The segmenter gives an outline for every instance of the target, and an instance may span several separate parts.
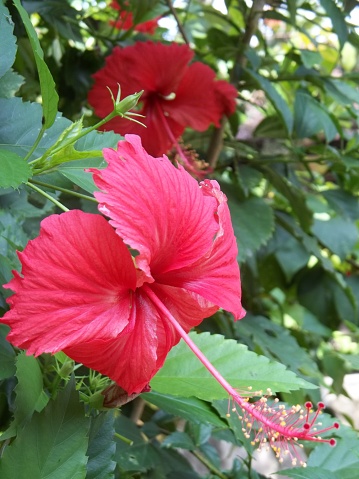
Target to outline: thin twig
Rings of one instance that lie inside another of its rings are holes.
[[[188,45],[191,43],[190,42],[185,31],[181,22],[172,4],[172,1],[170,0],[166,0],[166,2],[171,12],[175,19],[179,30],[186,44]]]
[[[251,39],[257,29],[259,20],[263,11],[266,1],[267,0],[254,0],[250,11],[246,21],[246,28],[243,35],[240,40],[241,42],[233,69],[230,78],[231,83],[236,84],[238,80],[238,67],[243,67],[246,65],[247,61],[245,54],[247,48],[250,44]],[[227,118],[223,117],[219,128],[215,129],[212,135],[206,157],[206,160],[212,169],[215,168],[221,151],[223,146],[223,136]]]

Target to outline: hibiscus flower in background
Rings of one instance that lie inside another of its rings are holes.
[[[21,274],[15,272],[14,277],[6,287],[16,292],[8,301],[11,308],[0,321],[12,327],[7,339],[15,346],[26,349],[28,354],[55,353],[62,350],[71,358],[110,377],[130,395],[145,390],[150,380],[163,364],[168,353],[181,337],[156,302],[163,304],[186,332],[222,307],[232,313],[236,319],[243,317],[236,243],[226,199],[216,181],[205,180],[200,184],[180,166],[176,169],[166,157],[153,158],[142,148],[140,137],[129,135],[118,144],[118,150],[105,149],[103,154],[109,166],[102,170],[93,170],[95,183],[102,191],[95,193],[99,203],[99,210],[111,219],[108,223],[102,216],[75,210],[49,217],[42,221],[39,236],[30,242],[19,256],[22,266]]]
[[[177,141],[187,127],[203,132],[212,124],[218,127],[223,116],[232,114],[235,110],[237,90],[225,80],[217,80],[214,71],[209,67],[199,62],[190,63],[194,54],[187,45],[172,44],[168,45],[147,41],[123,48],[115,47],[111,54],[107,57],[105,66],[94,75],[95,82],[88,96],[88,101],[93,107],[97,116],[103,118],[113,110],[113,104],[108,87],[115,98],[120,84],[122,97],[144,90],[139,111],[145,118],[141,119],[147,128],[118,116],[107,123],[103,129],[112,129],[119,134],[132,133],[140,135],[144,147],[151,155],[156,156],[166,153],[174,146],[188,170],[194,169]]]
[[[156,29],[158,26],[158,21],[160,17],[157,17],[134,25],[134,16],[132,11],[128,9],[129,7],[128,2],[125,2],[122,7],[116,0],[111,2],[110,6],[118,12],[116,20],[110,20],[110,25],[119,30],[128,30],[132,28],[137,32],[146,33],[152,35],[154,34]]]

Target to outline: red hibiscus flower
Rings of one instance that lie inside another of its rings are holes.
[[[138,32],[147,33],[153,35],[158,25],[159,16],[153,19],[143,22],[134,25],[134,20],[132,11],[126,9],[122,10],[121,6],[116,1],[112,1],[110,6],[119,12],[115,21],[111,20],[109,24],[119,30],[128,30],[132,28]]]
[[[199,184],[182,167],[176,168],[166,157],[153,158],[142,148],[140,138],[130,134],[118,146],[118,150],[104,149],[104,156],[109,165],[103,170],[93,170],[95,183],[102,191],[96,193],[100,211],[111,219],[108,223],[102,216],[75,210],[59,215],[53,215],[43,220],[39,236],[30,242],[19,256],[22,266],[21,274],[14,272],[14,277],[6,286],[16,293],[8,299],[11,308],[0,321],[12,327],[8,338],[14,345],[26,349],[28,354],[54,353],[62,350],[73,359],[112,378],[129,394],[141,392],[162,365],[168,352],[181,337],[155,301],[162,302],[186,332],[222,307],[229,311],[238,319],[244,315],[241,303],[239,268],[236,260],[237,248],[225,195],[221,192],[217,181],[206,180]]]
[[[103,118],[114,109],[108,87],[116,98],[119,84],[123,97],[138,91],[144,90],[141,100],[142,106],[138,112],[146,117],[141,120],[147,128],[118,116],[104,126],[121,134],[135,133],[141,136],[144,148],[153,156],[161,155],[177,145],[177,140],[187,127],[203,132],[212,124],[218,126],[223,115],[229,115],[234,112],[237,92],[233,86],[222,80],[216,80],[214,70],[199,62],[189,64],[193,57],[193,53],[188,46],[175,44],[167,45],[147,41],[123,48],[115,47],[111,55],[107,57],[105,66],[94,75],[95,82],[88,96],[88,100],[99,117]]]

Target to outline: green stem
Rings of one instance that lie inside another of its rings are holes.
[[[32,154],[35,150],[40,142],[46,130],[46,127],[43,125],[32,147],[25,157],[24,160],[26,161],[30,158]],[[30,164],[32,163],[31,161]],[[34,161],[36,161],[35,159]]]
[[[65,148],[72,144],[76,142],[81,138],[85,136],[95,130],[99,128],[104,124],[112,119],[117,116],[117,112],[113,111],[97,124],[92,126],[85,129],[80,133],[74,137],[69,139],[68,141],[53,150],[49,149],[41,157],[28,163],[31,165],[43,160],[43,158],[49,156],[49,154],[54,155]]]
[[[226,476],[219,470],[206,458],[200,453],[198,451],[194,450],[193,449],[192,453],[201,463],[207,467],[210,472],[217,476],[221,479],[227,479],[227,476]]]
[[[114,434],[114,438],[115,437],[119,439],[127,444],[131,446],[133,443],[133,441],[115,432]]]
[[[36,191],[46,198],[52,202],[61,209],[65,212],[69,211],[70,210],[61,203],[50,195],[45,192],[44,191],[33,184],[26,182],[25,184],[29,187]]]
[[[31,179],[30,182],[33,184],[41,186],[65,193],[69,194],[76,197],[90,201],[97,203],[97,200],[93,197],[92,197],[64,188],[45,183],[40,181]]]

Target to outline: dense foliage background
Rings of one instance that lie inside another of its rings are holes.
[[[225,375],[243,387],[272,388],[283,401],[293,404],[320,400],[326,389],[332,409],[323,414],[323,423],[331,423],[329,415],[337,415],[335,395],[348,395],[342,380],[359,369],[359,308],[358,207],[359,173],[358,13],[357,2],[326,0],[276,2],[231,0],[225,2],[144,0],[117,3],[132,11],[134,25],[161,16],[154,33],[119,29],[112,24],[120,14],[105,1],[58,0],[21,2],[36,30],[24,26],[18,0],[0,5],[0,283],[8,282],[19,265],[16,252],[38,233],[40,220],[59,209],[35,187],[70,207],[96,212],[96,203],[85,199],[94,192],[94,184],[85,167],[102,165],[101,148],[115,147],[120,136],[110,132],[103,134],[93,132],[77,141],[75,150],[64,143],[81,129],[80,118],[86,128],[98,123],[86,99],[95,74],[115,45],[125,46],[148,38],[162,42],[189,42],[197,61],[202,61],[238,88],[238,109],[219,129],[211,128],[203,133],[187,130],[183,138],[213,169],[212,177],[219,181],[228,198],[238,243],[244,303],[248,315],[238,323],[223,311],[204,321],[194,337],[211,356],[211,351],[223,352]],[[117,409],[103,409],[101,392],[109,383],[108,379],[75,364],[62,354],[34,358],[16,350],[6,341],[7,326],[0,327],[0,478],[5,479],[124,478],[189,479],[201,477],[237,479],[266,477],[280,466],[259,453],[244,439],[239,418],[226,419],[227,399],[196,387],[196,361],[182,344],[172,350],[164,367],[151,383],[153,391]],[[345,424],[336,433],[337,447],[305,445],[308,468],[287,470],[285,476],[312,479],[354,479],[359,469],[357,419],[349,410],[340,415]],[[46,153],[53,163],[51,171],[33,177],[22,159],[33,160]],[[179,359],[188,361],[194,376],[182,377]],[[1,290],[0,312],[5,313],[10,290]],[[39,143],[35,142],[42,127],[44,135]]]

